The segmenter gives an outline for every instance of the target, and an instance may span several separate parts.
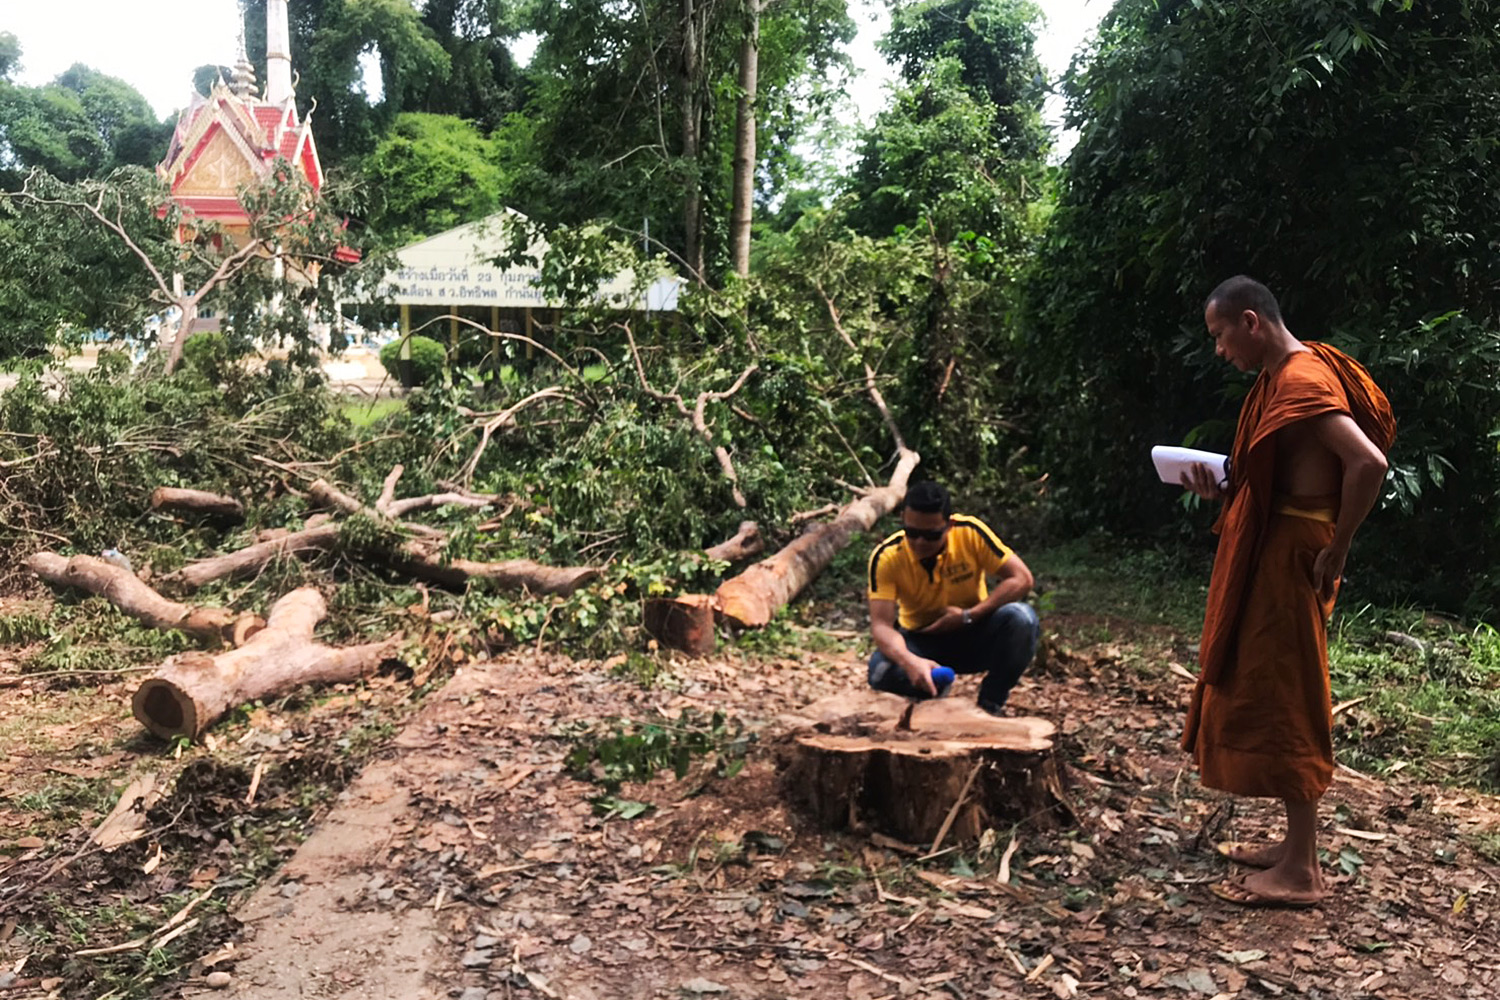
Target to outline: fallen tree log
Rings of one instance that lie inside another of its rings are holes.
[[[731,563],[747,559],[762,552],[765,544],[757,523],[753,521],[742,521],[739,526],[736,534],[729,539],[706,549],[705,554],[711,559],[726,561]]]
[[[390,557],[391,564],[416,577],[434,582],[450,589],[463,589],[470,581],[481,580],[500,588],[528,590],[532,592],[566,596],[597,578],[601,571],[594,567],[551,567],[524,558],[495,562],[482,562],[464,559],[455,559],[443,562],[416,541],[404,544],[399,552]]]
[[[329,523],[287,534],[281,537],[259,542],[234,552],[194,562],[167,576],[163,580],[190,590],[194,590],[220,580],[241,578],[254,575],[275,559],[308,551],[329,551],[337,545],[340,529],[337,523]]]
[[[215,607],[198,607],[169,600],[127,570],[98,558],[86,555],[78,555],[68,558],[45,550],[28,557],[27,565],[38,577],[55,586],[77,588],[105,598],[122,611],[153,628],[179,630],[201,640],[217,644],[232,643],[241,616],[228,609]]]
[[[243,520],[243,504],[236,498],[199,490],[165,487],[158,487],[152,492],[149,509],[216,516],[237,521]]]
[[[168,659],[155,675],[143,681],[131,701],[135,717],[152,732],[168,740],[181,735],[196,739],[230,708],[246,702],[281,694],[305,684],[349,682],[371,674],[395,650],[395,639],[346,648],[332,648],[313,640],[313,629],[326,613],[326,602],[315,588],[300,588],[280,598],[271,609],[265,628],[251,637],[239,648],[215,655],[198,652],[181,653]]]
[[[897,696],[868,691],[823,700],[791,720],[797,727],[782,749],[781,786],[791,804],[826,829],[872,829],[917,846],[975,842],[985,830],[1023,822],[1052,828],[1073,822],[1074,814],[1063,780],[1064,770],[1052,747],[1053,724],[1045,719],[1018,717],[997,718],[958,698],[918,702],[911,713],[909,731],[898,727],[909,702]]]
[[[920,460],[918,453],[902,448],[894,474],[887,486],[874,490],[845,507],[833,521],[810,530],[768,558],[721,584],[715,592],[723,615],[744,627],[762,627],[824,569],[856,533],[867,531],[883,516],[895,508],[904,496],[910,475]]]

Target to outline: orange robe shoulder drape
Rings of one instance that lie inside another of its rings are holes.
[[[1238,794],[1310,801],[1325,792],[1332,776],[1331,707],[1327,669],[1326,625],[1333,603],[1319,600],[1312,583],[1312,559],[1331,541],[1339,497],[1278,497],[1274,492],[1276,432],[1292,423],[1330,413],[1348,413],[1381,451],[1388,451],[1396,430],[1389,403],[1362,366],[1331,346],[1308,342],[1309,351],[1293,353],[1273,371],[1263,371],[1243,404],[1231,458],[1231,474],[1226,505],[1215,527],[1220,536],[1209,591],[1200,650],[1201,672],[1188,713],[1182,746],[1196,757],[1205,785]]]

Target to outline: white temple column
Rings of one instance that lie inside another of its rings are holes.
[[[267,68],[265,102],[280,106],[293,97],[288,8],[287,0],[267,0],[266,8],[267,24]]]

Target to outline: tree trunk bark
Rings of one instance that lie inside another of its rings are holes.
[[[739,82],[740,95],[737,104],[735,148],[733,166],[731,229],[731,259],[735,272],[742,277],[748,277],[750,270],[750,250],[757,153],[756,108],[758,85],[758,65],[762,0],[744,0],[745,30],[740,53]]]
[[[1071,823],[1074,813],[1064,785],[1064,771],[1052,747],[1053,723],[1037,718],[994,718],[968,703],[950,699],[919,702],[911,713],[909,731],[897,728],[907,700],[875,691],[832,698],[809,709],[803,727],[782,750],[782,787],[791,804],[827,829],[869,828],[918,846],[973,843],[988,829],[1023,822],[1050,828]]]
[[[188,565],[163,579],[193,591],[221,579],[234,579],[254,575],[275,559],[307,551],[328,551],[337,546],[341,525],[333,523],[291,533],[279,538],[257,543],[235,552],[202,560]]]
[[[705,259],[702,236],[701,136],[703,111],[702,96],[702,50],[706,24],[706,0],[681,0],[683,32],[682,63],[683,110],[682,129],[682,157],[689,164],[691,175],[687,180],[683,203],[684,257],[696,280],[702,285]]]
[[[815,527],[786,546],[774,555],[721,584],[716,593],[723,615],[743,626],[762,627],[823,570],[856,533],[867,531],[903,499],[911,472],[920,460],[917,453],[903,449],[890,483],[846,506],[832,522]]]
[[[167,740],[181,735],[196,739],[230,708],[246,702],[281,694],[304,684],[348,682],[372,673],[395,648],[394,640],[340,649],[324,645],[313,640],[313,629],[326,613],[326,602],[315,588],[300,588],[280,598],[272,608],[265,629],[250,637],[243,647],[214,656],[199,652],[182,653],[167,660],[156,674],[141,683],[132,700],[135,717],[152,732]]]
[[[705,550],[705,554],[711,559],[733,562],[744,560],[758,554],[764,550],[764,539],[759,530],[757,522],[751,521],[742,521],[735,536]]]
[[[192,335],[198,312],[198,301],[196,296],[188,296],[177,300],[176,304],[179,308],[182,314],[169,348],[163,372],[169,376],[175,371],[180,363],[186,341]]]
[[[231,643],[240,616],[227,609],[194,607],[167,599],[127,570],[92,556],[80,555],[67,558],[52,552],[39,552],[27,559],[27,565],[38,577],[55,586],[74,587],[105,598],[122,611],[153,628],[179,630],[201,640],[218,645]]]
[[[679,597],[649,599],[644,603],[644,629],[664,647],[681,651],[696,657],[708,656],[714,652],[716,641],[714,607],[715,599],[710,595],[684,595]]]
[[[243,506],[238,499],[231,497],[198,490],[164,487],[158,487],[153,491],[150,501],[150,509],[210,515],[235,520],[243,520]]]

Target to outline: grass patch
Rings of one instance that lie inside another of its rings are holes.
[[[1357,769],[1385,773],[1406,769],[1415,776],[1493,789],[1500,788],[1500,633],[1486,624],[1468,628],[1456,622],[1407,609],[1378,609],[1367,607],[1339,618],[1330,637],[1330,669],[1335,701],[1366,699],[1343,714],[1336,729],[1341,756]]]
[[[394,398],[383,398],[374,400],[350,400],[339,405],[339,412],[357,430],[365,429],[402,410],[405,406],[405,400]]]
[[[1206,553],[1165,547],[1139,548],[1099,535],[1093,535],[1021,554],[1037,579],[1038,609],[1044,619],[1050,610],[1078,614],[1108,614],[1143,624],[1164,625],[1192,635],[1201,629],[1211,567],[1211,556]]]

